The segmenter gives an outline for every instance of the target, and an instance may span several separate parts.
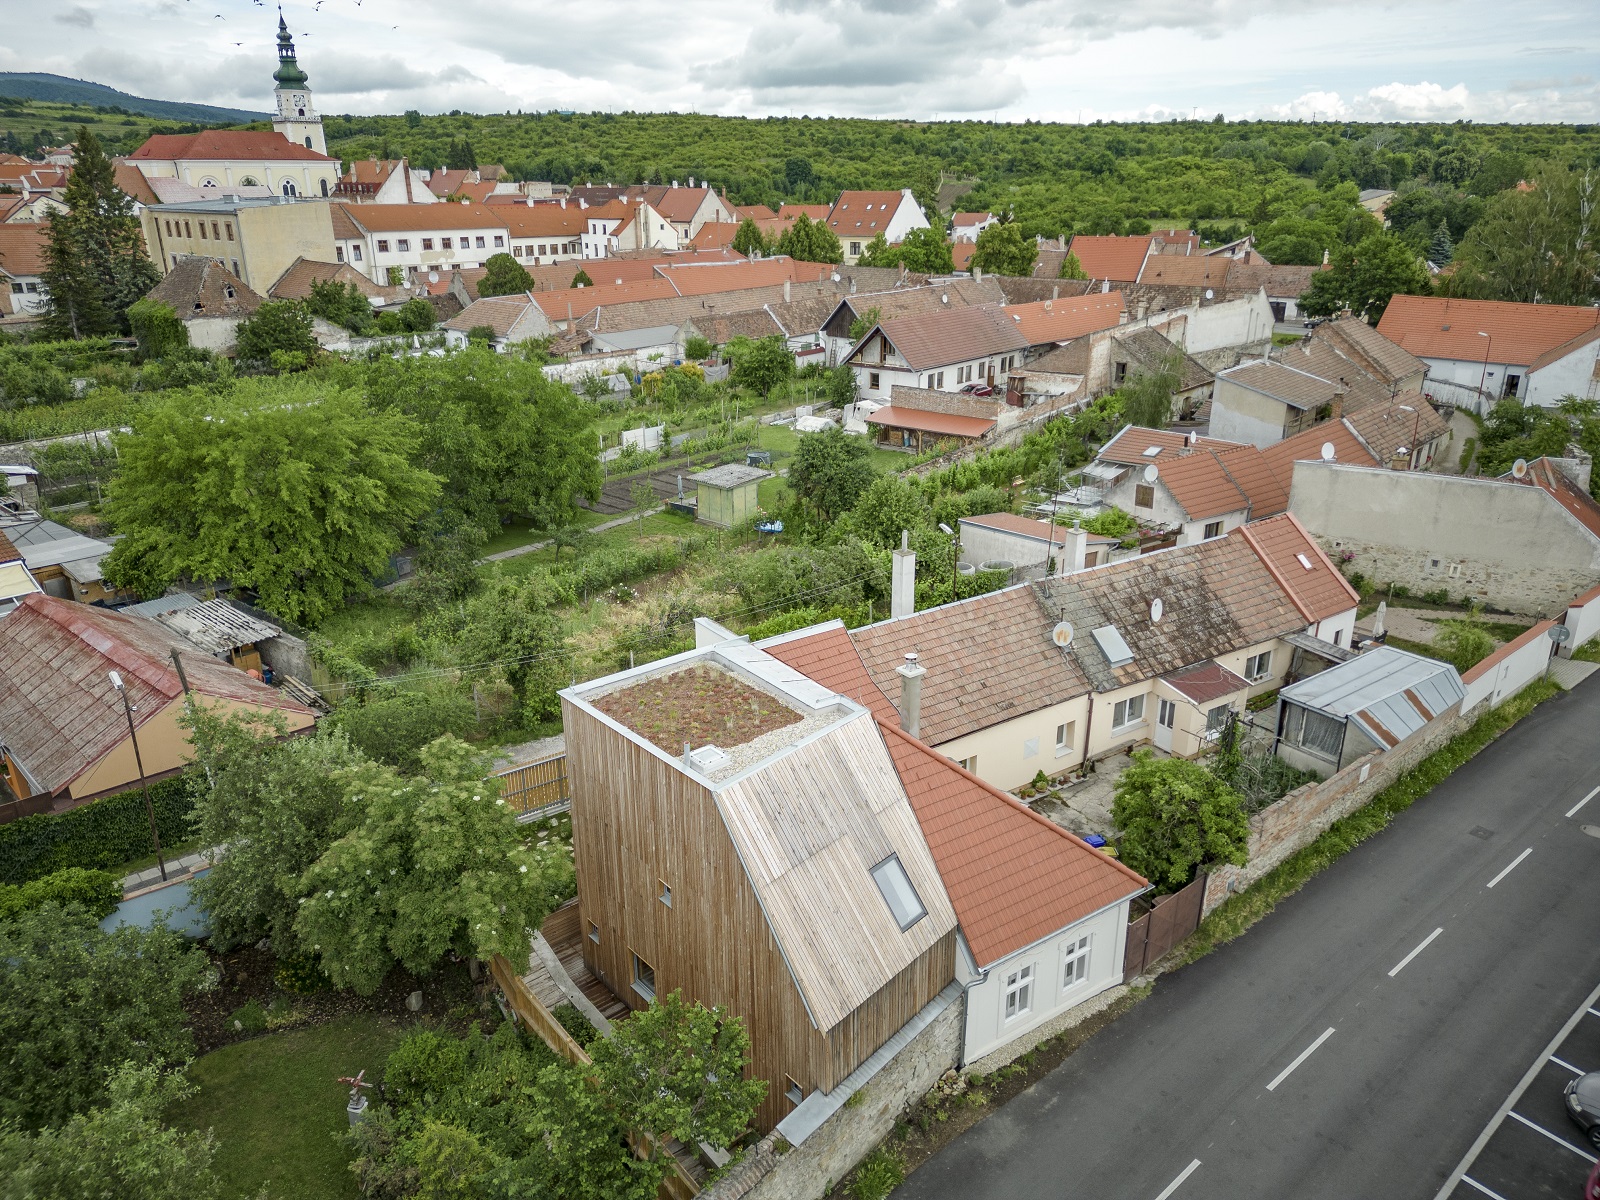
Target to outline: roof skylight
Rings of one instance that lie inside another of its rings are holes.
[[[882,895],[901,931],[907,931],[926,915],[926,909],[897,856],[892,854],[870,870]]]
[[[1149,446],[1142,452],[1142,456],[1147,457],[1153,457],[1158,456],[1161,452],[1161,447],[1157,446]]]
[[[1303,568],[1309,571],[1314,569],[1314,565],[1305,554],[1299,553],[1295,556]]]

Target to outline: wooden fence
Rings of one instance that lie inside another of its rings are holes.
[[[489,963],[492,976],[504,994],[507,1005],[527,1029],[535,1033],[557,1053],[576,1065],[587,1065],[593,1060],[535,995],[504,957],[497,954]],[[668,1154],[668,1169],[658,1188],[657,1200],[694,1200],[701,1190],[676,1157]],[[655,1139],[641,1131],[633,1131],[629,1139],[642,1158],[652,1152]]]
[[[1178,892],[1158,899],[1150,911],[1128,925],[1124,964],[1124,982],[1133,979],[1172,950],[1180,941],[1199,927],[1208,877],[1202,875]]]
[[[564,811],[570,806],[571,796],[566,767],[566,757],[563,753],[505,771],[493,776],[501,782],[501,798],[522,817],[529,819]]]

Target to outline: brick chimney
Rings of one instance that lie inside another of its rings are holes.
[[[1330,403],[1330,420],[1338,420],[1342,418],[1344,405],[1347,389],[1344,379],[1341,377],[1339,384],[1334,391]]]

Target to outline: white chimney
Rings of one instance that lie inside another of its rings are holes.
[[[971,273],[974,279],[981,281],[983,275],[981,266],[973,265],[972,268]]]
[[[791,299],[791,284],[789,279],[785,279],[782,286],[783,302],[788,303]]]
[[[927,672],[918,661],[918,655],[913,652],[906,654],[904,663],[895,669],[901,680],[900,727],[913,738],[920,737],[920,695],[923,677]]]
[[[1058,574],[1065,575],[1078,572],[1085,569],[1088,534],[1076,521],[1071,528],[1063,529],[1063,546],[1058,562]]]
[[[915,553],[909,547],[909,533],[903,530],[901,548],[893,552],[891,578],[891,620],[911,616],[915,610]]]
[[[689,188],[693,189],[696,185],[696,181],[694,176],[690,176],[688,180],[688,184]]]

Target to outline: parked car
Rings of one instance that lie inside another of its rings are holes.
[[[961,387],[961,393],[981,397],[993,396],[993,387],[983,382],[973,382]]]
[[[1583,1131],[1593,1145],[1600,1149],[1600,1072],[1591,1072],[1576,1079],[1567,1085],[1564,1093],[1568,1115]]]

